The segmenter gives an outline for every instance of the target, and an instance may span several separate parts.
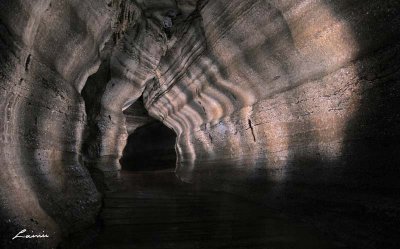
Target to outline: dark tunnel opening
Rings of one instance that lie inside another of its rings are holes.
[[[174,169],[176,164],[176,157],[175,146],[176,136],[175,132],[167,127],[159,121],[155,121],[138,128],[128,137],[127,144],[123,151],[123,155],[120,161],[123,170],[132,171],[152,171],[159,170]]]

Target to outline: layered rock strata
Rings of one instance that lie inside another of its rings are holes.
[[[281,210],[291,210],[336,236],[354,241],[354,246],[395,248],[394,239],[397,230],[391,220],[399,212],[393,192],[399,189],[398,178],[399,123],[399,7],[398,1],[349,1],[207,1],[192,18],[190,25],[179,34],[178,40],[161,60],[157,73],[157,84],[147,86],[144,96],[145,104],[151,115],[160,119],[178,134],[177,150],[178,154],[177,176],[184,181],[243,194]],[[359,227],[375,242],[371,243],[355,232]],[[372,228],[380,218],[384,224],[378,233]],[[346,221],[350,222],[348,234],[341,233]],[[332,217],[336,222],[325,221],[326,216]],[[316,214],[309,213],[317,207],[320,211]]]
[[[55,247],[62,237],[93,223],[100,206],[100,196],[86,168],[115,173],[120,169],[119,160],[128,135],[123,112],[141,95],[146,83],[153,77],[155,68],[167,49],[167,37],[172,31],[172,23],[176,16],[178,6],[183,6],[183,16],[194,9],[190,0],[186,3],[137,1],[82,1],[66,0],[60,1],[38,0],[34,1],[4,1],[0,2],[1,88],[1,161],[3,165],[1,176],[1,217],[2,247]],[[31,234],[48,233],[49,240],[27,240],[11,241],[10,236],[25,228]]]
[[[100,205],[100,199],[87,170],[81,165],[80,150],[85,119],[84,103],[80,93],[86,81],[87,76],[96,71],[100,62],[99,54],[105,42],[111,34],[109,10],[104,2],[95,0],[81,1],[50,1],[46,0],[28,1],[19,1],[1,1],[0,6],[0,65],[0,112],[2,116],[0,120],[0,160],[2,168],[0,176],[0,192],[1,248],[28,248],[55,247],[61,238],[72,231],[80,229],[92,223]],[[25,234],[47,234],[50,239],[36,240],[21,239],[11,240],[22,229],[28,230]]]

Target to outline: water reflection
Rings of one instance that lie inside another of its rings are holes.
[[[125,190],[107,194],[101,216],[103,221],[102,231],[97,241],[97,248],[236,248],[308,248],[334,248],[329,242],[324,240],[310,228],[290,221],[277,213],[233,195],[217,192],[196,191],[192,185],[183,184],[176,179],[172,171],[145,172],[139,172],[133,173],[123,172]]]

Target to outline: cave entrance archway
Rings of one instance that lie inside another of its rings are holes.
[[[175,169],[176,163],[176,155],[175,148],[176,136],[175,132],[167,127],[162,123],[158,121],[154,121],[138,128],[133,133],[129,135],[126,147],[124,148],[123,155],[120,161],[123,170],[132,171],[150,171],[171,169]]]

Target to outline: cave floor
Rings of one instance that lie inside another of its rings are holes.
[[[266,208],[247,201],[244,199],[227,193],[198,191],[189,185],[179,182],[171,170],[154,172],[122,172],[122,189],[105,194],[104,205],[101,214],[102,227],[95,243],[95,248],[175,248],[189,249],[196,248],[261,248],[270,249],[279,248],[284,249],[289,248],[293,249],[302,248],[312,249],[337,248],[322,238],[310,227],[300,225],[277,213]]]

